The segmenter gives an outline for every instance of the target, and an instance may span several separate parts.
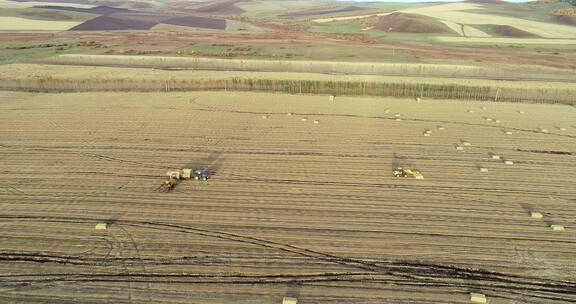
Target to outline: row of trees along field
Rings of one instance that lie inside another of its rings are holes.
[[[88,79],[66,78],[42,77],[38,78],[0,78],[0,89],[47,92],[119,91],[190,91],[213,90],[248,91],[277,92],[295,94],[323,94],[359,96],[402,97],[444,99],[526,102],[567,104],[576,105],[576,90],[563,89],[521,88],[499,88],[484,86],[476,86],[449,84],[386,83],[376,82],[330,81],[306,80],[277,80],[234,78],[230,79],[192,79],[172,80],[151,79],[143,80],[121,79]]]

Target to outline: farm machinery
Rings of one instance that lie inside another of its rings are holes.
[[[421,172],[415,169],[408,169],[401,167],[397,167],[392,172],[394,177],[407,177],[411,176],[415,178],[416,179],[424,179],[424,177],[421,173]]]
[[[209,178],[209,174],[206,170],[200,169],[195,170],[187,168],[186,169],[169,171],[166,174],[169,178],[163,182],[159,188],[159,192],[168,192],[174,189],[179,181],[182,180],[194,179],[195,180],[207,181]]]

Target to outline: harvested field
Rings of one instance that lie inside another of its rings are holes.
[[[38,20],[28,19],[16,17],[0,17],[0,31],[62,31],[67,30],[79,25],[82,22],[68,21],[60,21]]]
[[[358,11],[367,10],[367,8],[355,6],[345,6],[347,7],[324,8],[320,8],[303,10],[289,13],[281,15],[279,16],[286,17],[297,18],[302,17],[319,16],[323,15],[338,14]]]
[[[517,302],[547,304],[574,303],[575,253],[576,179],[569,164],[575,160],[573,154],[552,154],[529,151],[574,152],[576,114],[571,107],[542,105],[443,102],[338,97],[331,103],[326,96],[296,96],[242,93],[107,93],[51,94],[0,92],[0,203],[3,234],[0,243],[0,302],[102,303],[279,303],[284,295],[297,296],[302,303],[468,303],[469,292],[482,292],[492,304]],[[171,194],[155,192],[167,169],[189,165],[207,168],[213,175],[208,182],[183,181]],[[395,179],[390,174],[395,163],[411,164],[424,174],[425,180]],[[513,167],[490,159],[490,151],[514,161]],[[421,132],[441,124],[446,128],[425,138]],[[472,144],[463,152],[456,152],[453,145],[465,140]],[[485,122],[484,115],[502,120],[502,127]],[[533,209],[543,213],[544,219],[529,218]],[[109,223],[106,230],[94,231],[96,223]],[[552,232],[551,224],[564,226],[566,231]],[[392,113],[402,113],[402,121],[395,121]],[[540,127],[550,130],[546,135],[533,130]],[[514,130],[514,135],[504,135],[503,128]],[[479,174],[478,164],[490,170]],[[566,126],[560,133],[553,126]]]
[[[424,33],[443,33],[448,32],[448,28],[439,22],[434,22],[425,17],[419,15],[400,13],[393,13],[388,15],[380,17],[378,21],[374,24],[374,28],[388,32]]]
[[[212,29],[217,29],[222,30],[226,29],[226,19],[219,19],[202,17],[194,16],[184,16],[182,17],[176,17],[168,19],[163,20],[162,23],[167,24],[180,26],[193,27]]]
[[[487,24],[508,25],[544,38],[559,38],[572,39],[576,38],[576,32],[574,28],[566,25],[541,22],[511,17],[490,14],[486,14],[467,12],[470,10],[482,10],[481,4],[467,3],[452,3],[419,8],[402,10],[403,13],[419,14],[461,24],[473,25],[476,24]]]
[[[42,1],[30,1],[20,2],[9,0],[0,0],[0,8],[26,8],[38,6],[64,6],[63,3],[67,2],[63,0],[58,2]],[[90,4],[68,3],[65,4],[66,7],[89,8],[94,7],[94,5]]]

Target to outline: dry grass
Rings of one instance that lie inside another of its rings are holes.
[[[40,20],[28,19],[16,17],[0,17],[0,31],[62,31],[67,30],[82,23],[83,22],[63,21],[54,21]]]

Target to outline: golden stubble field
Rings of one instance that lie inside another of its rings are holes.
[[[483,291],[491,303],[574,303],[576,283],[576,190],[575,186],[576,114],[573,107],[561,106],[453,101],[416,101],[397,99],[339,98],[330,103],[328,97],[224,92],[163,93],[91,93],[49,94],[0,92],[0,302],[15,303],[280,303],[283,295],[297,296],[302,303],[469,303],[468,292]],[[208,182],[184,181],[170,194],[156,192],[166,170],[185,166],[202,167],[214,174]],[[394,179],[390,172],[395,162],[420,169],[426,179]],[[97,222],[109,222],[108,231],[94,231]],[[552,232],[550,224],[565,225],[565,232]],[[542,212],[543,219],[530,219],[530,210]],[[461,153],[454,147],[463,141],[471,143]],[[500,155],[502,160],[492,159],[491,152]],[[433,131],[429,138],[422,135],[425,130]],[[514,165],[504,165],[503,160],[512,160]]]

